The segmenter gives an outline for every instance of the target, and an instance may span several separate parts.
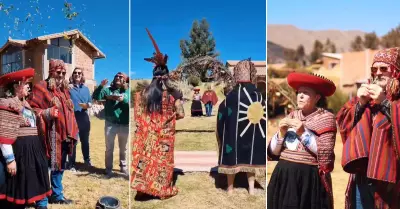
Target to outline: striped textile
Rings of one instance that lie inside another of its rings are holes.
[[[58,89],[53,90],[49,90],[47,81],[41,81],[33,86],[32,92],[32,96],[28,102],[32,107],[37,116],[39,133],[45,142],[47,155],[51,160],[51,166],[52,170],[62,170],[61,160],[62,154],[62,141],[71,140],[70,153],[72,153],[73,144],[76,139],[77,141],[78,128],[74,114],[73,104],[70,98],[70,95],[68,90],[63,91]],[[58,119],[53,120],[49,120],[49,117],[47,113],[50,108],[56,108],[59,110]]]
[[[32,129],[33,128],[24,128],[26,122],[23,117],[22,112],[23,108],[32,109],[26,101],[20,101],[16,98],[1,98],[0,101],[0,144],[13,144],[18,136],[33,135],[37,134],[36,128]]]
[[[0,144],[13,144],[17,138],[20,126],[22,119],[21,115],[18,114],[18,112],[12,112],[8,110],[10,109],[5,109],[4,107],[0,107]]]
[[[337,129],[334,115],[328,111],[320,108],[313,113],[305,117],[302,114],[301,110],[296,110],[290,113],[287,117],[292,119],[296,118],[302,121],[305,127],[315,133],[317,137],[317,143],[318,153],[316,157],[312,152],[305,149],[300,149],[305,151],[303,152],[294,152],[283,148],[282,152],[280,156],[275,156],[270,152],[269,143],[268,146],[268,160],[273,161],[278,161],[279,159],[283,159],[295,162],[309,164],[317,164],[319,168],[319,173],[323,184],[330,196],[333,205],[333,198],[332,183],[330,173],[333,170],[335,157],[334,153],[334,149]]]
[[[376,105],[370,106],[366,106],[363,112],[358,112],[357,104],[358,100],[355,98],[345,104],[343,108],[338,112],[337,118],[343,143],[342,162],[343,169],[347,172],[353,174],[365,174],[368,178],[376,180],[375,182],[377,189],[375,196],[375,207],[382,208],[396,208],[395,205],[399,204],[399,197],[395,190],[400,185],[399,176],[399,167],[398,146],[400,138],[399,134],[400,124],[399,114],[400,106],[397,102],[390,102],[391,114],[390,121],[382,112],[380,106]],[[346,193],[346,202],[347,208],[351,208],[351,195],[354,182],[354,177],[350,177],[349,184]],[[361,118],[355,116],[361,114]]]

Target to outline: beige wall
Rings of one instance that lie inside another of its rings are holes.
[[[92,92],[96,84],[94,76],[94,68],[93,49],[87,43],[80,39],[77,39],[73,47],[72,56],[72,64],[66,64],[67,72],[66,78],[69,79],[75,66],[79,66],[84,68],[84,72],[86,80],[86,84]],[[38,41],[34,43],[30,42],[28,46],[24,51],[24,64],[26,68],[30,67],[35,69],[35,74],[33,82],[36,83],[47,78],[48,76],[49,65],[49,61],[47,58],[47,44],[50,44],[50,40],[45,41]],[[0,96],[2,96],[2,89],[0,89]],[[1,55],[0,57],[0,67],[1,65]]]
[[[76,66],[83,67],[84,69],[84,73],[86,80],[86,84],[92,92],[94,89],[94,85],[95,87],[96,83],[94,76],[94,60],[92,54],[93,52],[90,46],[82,40],[79,39],[75,41],[74,51],[75,65]]]
[[[336,63],[334,64],[338,65],[340,64],[340,60],[338,59],[328,57],[324,56],[322,58],[322,63],[323,61],[322,67],[324,67],[326,69],[332,69],[332,66],[331,68],[332,63]]]
[[[29,57],[28,60],[25,60],[25,63],[28,63],[31,67],[35,69],[34,83],[36,83],[44,79],[43,69],[45,65],[44,61],[47,60],[47,55],[45,58],[45,47],[46,47],[45,43],[41,42],[29,48],[26,52],[26,57]]]
[[[366,79],[370,77],[370,68],[372,64],[374,54],[378,51],[372,50],[364,50],[366,51],[356,52],[351,52],[343,53],[342,57],[341,66],[341,84],[342,86],[350,84],[354,84],[357,81],[361,79]]]
[[[84,72],[86,79],[86,84],[92,92],[94,89],[94,85],[95,87],[96,83],[94,79],[94,72],[93,74],[94,68],[94,64],[93,66],[94,59],[91,58],[91,51],[89,45],[82,41],[78,39],[79,40],[76,40],[72,50],[72,64],[66,64],[67,73],[66,75],[66,79],[69,79],[72,74],[73,70],[76,66],[82,67],[84,68]],[[44,75],[37,75],[42,79],[44,79],[48,77],[49,64],[49,60],[47,58],[47,49],[46,51],[43,47],[44,54],[43,52],[44,60],[43,58],[44,68]]]

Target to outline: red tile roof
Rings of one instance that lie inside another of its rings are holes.
[[[1,52],[10,45],[25,46],[31,41],[38,40],[43,41],[56,38],[64,37],[68,37],[73,35],[77,35],[90,45],[99,54],[95,57],[98,58],[104,58],[106,57],[104,53],[99,49],[84,35],[79,30],[75,29],[76,30],[73,30],[57,33],[46,35],[41,36],[28,40],[16,40],[9,38],[7,42],[0,48],[0,52]]]

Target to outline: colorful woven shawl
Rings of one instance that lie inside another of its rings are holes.
[[[62,141],[70,141],[70,154],[72,151],[74,140],[77,140],[78,128],[74,114],[73,104],[70,98],[69,91],[53,90],[48,90],[48,84],[46,81],[42,81],[33,86],[31,99],[28,101],[37,115],[38,124],[38,128],[40,135],[44,139],[46,147],[46,152],[48,157],[51,158],[51,170],[62,170],[63,166],[61,165],[62,153]],[[49,121],[49,116],[45,114],[45,110],[56,106],[59,112],[56,120],[51,119]]]
[[[10,98],[6,99],[2,98],[0,101],[0,144],[13,144],[17,138],[19,133],[20,126],[25,122],[21,113],[24,107],[30,109],[29,104],[25,101],[21,102],[14,98]]]
[[[336,137],[336,133],[337,129],[334,115],[328,111],[320,108],[313,113],[305,117],[303,115],[300,110],[296,110],[292,112],[288,115],[288,118],[296,118],[302,121],[305,127],[313,132],[318,136],[317,143],[318,151],[317,158],[319,170],[319,174],[322,182],[325,188],[330,196],[331,202],[333,205],[333,199],[332,182],[330,174],[334,168],[334,162],[335,158],[334,149]],[[275,156],[268,152],[268,160],[275,161],[279,160],[279,156]]]
[[[399,190],[400,186],[399,175],[399,155],[400,133],[400,103],[397,101],[391,103],[391,119],[387,118],[376,106],[367,105],[359,121],[355,121],[357,98],[354,98],[348,102],[344,106],[339,112],[337,116],[337,120],[340,128],[340,132],[344,146],[342,154],[342,165],[344,170],[351,174],[349,184],[346,193],[346,208],[351,208],[351,194],[354,183],[354,174],[364,174],[370,179],[376,180],[374,183],[377,189],[375,193],[375,207],[384,209],[389,208],[398,208],[399,204]]]

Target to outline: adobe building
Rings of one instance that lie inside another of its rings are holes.
[[[82,67],[86,80],[86,84],[92,92],[96,85],[95,76],[95,60],[105,58],[105,54],[98,49],[91,41],[78,30],[69,31],[41,36],[28,40],[17,40],[10,38],[8,40],[0,49],[0,75],[1,75],[27,68],[35,68],[35,74],[33,82],[35,83],[48,77],[49,63],[49,59],[61,59],[66,63],[67,71],[66,78],[68,79],[71,75],[74,67]],[[0,96],[3,96],[3,90],[0,88]]]

